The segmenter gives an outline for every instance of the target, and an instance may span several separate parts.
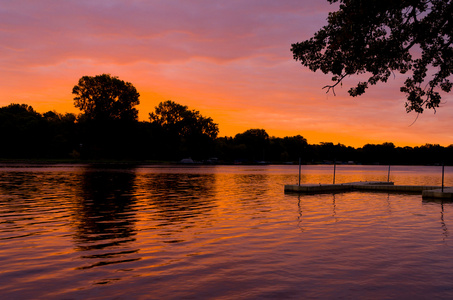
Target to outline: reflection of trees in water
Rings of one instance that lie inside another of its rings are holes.
[[[76,245],[76,250],[83,251],[83,262],[89,262],[89,265],[78,267],[84,269],[107,265],[139,260],[140,258],[133,254],[139,250],[127,248],[128,243],[134,240],[135,230],[135,214],[133,210],[134,200],[132,196],[135,173],[129,172],[107,171],[103,172],[87,169],[82,173],[80,168],[58,171],[54,167],[52,171],[10,172],[2,172],[0,179],[0,217],[7,217],[7,227],[9,237],[24,237],[32,235],[39,236],[33,242],[39,245],[37,251],[49,251],[49,244],[63,233],[66,237],[66,222],[72,218],[74,229],[72,235]],[[51,254],[60,255],[51,251]],[[106,283],[107,279],[100,283]]]
[[[2,172],[0,176],[0,216],[8,227],[9,232],[16,232],[21,235],[25,234],[29,235],[37,233],[52,231],[54,222],[60,224],[61,220],[67,220],[71,214],[68,208],[68,199],[73,198],[73,188],[72,183],[75,177],[71,174],[64,172],[30,171],[18,171]]]
[[[1,175],[0,178],[0,192],[4,195],[16,195],[18,194],[25,198],[29,198],[30,195],[34,193],[40,189],[40,182],[36,181],[37,173],[29,172],[9,172]]]
[[[73,173],[61,172],[53,172],[41,171],[25,172],[15,171],[13,172],[6,172],[0,175],[0,192],[4,195],[17,195],[24,199],[33,199],[50,198],[53,196],[56,198],[61,198],[61,195],[67,195],[72,188],[75,177]]]
[[[191,227],[190,223],[194,223],[190,220],[196,217],[206,219],[204,216],[210,212],[214,206],[215,186],[216,178],[214,174],[172,174],[147,174],[145,178],[145,187],[148,193],[147,197],[152,205],[157,209],[159,217],[159,226],[165,226],[175,224],[187,226]]]
[[[135,240],[135,224],[136,220],[133,206],[135,202],[134,195],[134,186],[135,172],[128,170],[97,170],[88,168],[81,176],[79,194],[77,198],[76,211],[75,215],[76,221],[76,231],[74,237],[78,247],[77,249],[83,251],[111,248],[119,245],[128,243]],[[125,253],[119,252],[117,253],[103,253],[98,255],[86,256],[89,258],[100,257],[105,258]]]
[[[45,183],[38,180],[38,174],[31,172],[9,172],[0,175],[0,196],[1,198],[0,211],[3,217],[3,212],[14,216],[14,218],[9,217],[8,222],[12,224],[18,221],[38,217],[40,216],[32,213],[32,212],[37,210],[37,208],[42,207],[43,203],[39,199],[44,192],[42,190]],[[22,213],[26,214],[23,218],[21,215]],[[35,195],[41,195],[38,197]]]

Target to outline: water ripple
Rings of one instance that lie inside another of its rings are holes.
[[[0,261],[2,265],[0,292],[5,299],[27,298],[40,299],[127,299],[160,298],[171,299],[192,298],[241,299],[282,298],[313,299],[326,298],[425,298],[448,299],[453,297],[452,281],[453,253],[450,230],[453,219],[453,203],[422,200],[420,195],[357,192],[304,196],[283,194],[283,185],[297,182],[297,166],[221,166],[188,168],[168,167],[97,168],[88,166],[9,167],[0,168]],[[437,184],[438,167],[394,167],[393,180],[400,184]],[[387,176],[386,169],[379,166],[339,166],[337,170],[339,181],[381,180]],[[306,182],[326,182],[332,179],[328,166],[304,166],[302,179]],[[448,169],[447,182],[452,185],[453,170]]]

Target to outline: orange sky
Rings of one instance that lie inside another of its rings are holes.
[[[404,96],[398,89],[406,77],[398,74],[386,84],[375,85],[363,97],[350,98],[346,91],[359,79],[350,77],[334,94],[326,94],[322,87],[330,82],[330,76],[311,72],[292,59],[291,43],[308,39],[318,29],[325,24],[328,11],[333,10],[327,1],[295,0],[258,0],[236,1],[205,0],[95,1],[90,0],[44,1],[7,0],[0,2],[0,106],[16,103],[30,104],[38,111],[78,112],[73,105],[72,88],[81,76],[109,73],[133,84],[141,95],[139,108],[141,120],[147,120],[149,114],[160,101],[172,100],[211,117],[220,125],[220,136],[232,136],[251,128],[263,128],[272,136],[302,135],[311,143],[330,142],[359,147],[367,143],[392,142],[399,146],[412,146],[434,143],[446,146],[453,143],[453,95],[444,96],[444,103],[436,114],[428,110],[411,126],[417,115],[405,113]]]

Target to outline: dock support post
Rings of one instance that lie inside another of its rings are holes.
[[[301,181],[301,158],[299,158],[299,171],[298,184],[300,187]]]
[[[390,170],[391,166],[389,163],[388,170],[388,178],[387,182],[389,182],[390,174]]]
[[[442,187],[441,191],[444,192],[444,162],[442,165]]]
[[[335,184],[335,180],[336,170],[336,158],[334,161],[334,167],[333,180],[333,184]]]

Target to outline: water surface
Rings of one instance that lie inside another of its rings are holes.
[[[419,194],[373,193],[356,192],[301,196],[282,192],[284,184],[296,184],[298,180],[298,166],[219,166],[175,167],[167,166],[97,167],[86,165],[0,165],[0,295],[5,299],[177,299],[185,298],[236,299],[274,298],[313,299],[323,298],[342,299],[360,298],[375,299],[409,298],[413,299],[440,298],[453,298],[453,250],[451,238],[453,207],[451,203],[423,201]],[[390,179],[397,184],[441,185],[441,167],[391,167]],[[337,166],[336,183],[366,180],[387,180],[388,166]],[[302,166],[302,183],[332,183],[333,166]],[[453,186],[453,169],[446,167],[445,184]]]

